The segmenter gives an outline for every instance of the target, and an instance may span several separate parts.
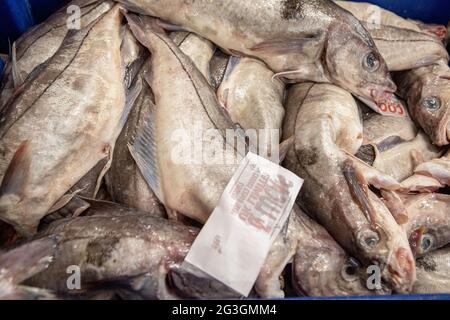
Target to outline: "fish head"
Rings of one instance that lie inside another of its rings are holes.
[[[356,95],[370,100],[377,104],[388,95],[395,92],[397,88],[390,75],[387,64],[377,49],[375,44],[370,36],[363,26],[358,22],[358,28],[350,29],[337,28],[331,32],[326,46],[325,61],[328,72],[328,75],[332,82],[337,84]]]
[[[448,207],[450,200],[450,195],[431,193],[430,194],[408,195],[409,199],[407,208],[409,219],[408,224],[404,226],[408,234],[411,248],[416,257],[422,256],[430,252],[445,246],[450,243],[450,214]]]
[[[450,144],[450,71],[446,75],[431,73],[419,78],[410,89],[408,92],[408,104],[411,115],[430,137],[434,144],[441,146]]]

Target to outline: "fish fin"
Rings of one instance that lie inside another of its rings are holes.
[[[282,163],[286,157],[287,154],[294,144],[294,136],[291,136],[291,137],[283,141],[279,146],[279,159],[280,159],[279,163]]]
[[[0,195],[3,196],[7,194],[11,194],[18,195],[22,194],[27,182],[30,170],[31,162],[30,141],[26,139],[19,147],[12,159],[7,169],[2,182],[0,189]]]
[[[143,45],[147,47],[151,47],[151,45],[146,37],[146,33],[149,29],[153,32],[159,34],[166,34],[164,30],[158,23],[158,19],[150,17],[146,17],[130,13],[124,13],[125,16],[132,32],[138,41]]]
[[[127,90],[126,97],[125,105],[119,122],[119,128],[118,132],[121,132],[126,123],[128,119],[128,117],[132,109],[143,89],[143,82],[141,77],[137,76],[136,76],[134,81],[131,86],[130,89]]]
[[[406,207],[403,201],[395,191],[389,191],[381,190],[381,194],[384,202],[386,206],[389,210],[398,224],[402,225],[407,223],[409,219]]]
[[[401,184],[402,186],[399,191],[405,193],[412,192],[429,193],[434,192],[445,186],[438,180],[432,177],[424,175],[419,174],[415,174],[405,180]]]
[[[15,90],[16,89],[21,85],[23,84],[23,80],[20,74],[20,72],[17,63],[16,45],[16,41],[12,44],[11,53],[12,70],[12,74],[14,86]]]
[[[365,215],[368,220],[371,224],[376,224],[376,215],[370,201],[369,196],[368,184],[364,177],[357,169],[354,165],[353,161],[348,159],[343,162],[342,172],[344,176],[348,186],[353,199],[357,202],[360,208]]]
[[[177,25],[171,23],[160,19],[156,19],[156,22],[159,27],[165,30],[172,32],[190,32],[187,29]]]
[[[142,124],[138,129],[136,136],[133,142],[128,145],[131,154],[138,166],[143,176],[150,187],[160,201],[164,204],[157,161],[157,146],[155,140],[154,141],[156,130],[156,124],[154,120],[154,113],[151,111],[143,120]]]
[[[230,56],[230,57],[227,64],[226,70],[224,75],[223,80],[224,81],[228,78],[235,68],[238,65],[242,58],[234,56]]]
[[[29,278],[47,268],[50,263],[55,252],[58,239],[57,237],[46,237],[23,245],[0,256],[0,270],[4,270],[0,275],[0,280],[5,279],[9,280],[14,284],[19,284]]]
[[[363,177],[367,183],[373,186],[378,189],[383,189],[393,191],[399,190],[401,188],[401,184],[395,179],[390,176],[385,174],[369,165],[353,155],[345,151],[342,151],[347,155],[348,159],[352,161],[355,169],[357,173]]]
[[[362,145],[358,150],[355,156],[359,159],[371,166],[372,166],[375,161],[377,155],[376,150],[376,149],[372,144],[368,144],[366,145]]]
[[[256,45],[251,48],[252,51],[261,52],[269,52],[273,54],[287,54],[292,52],[296,52],[303,51],[305,45],[312,44],[317,47],[317,50],[322,49],[324,45],[321,45],[321,32],[320,34],[308,36],[307,37],[290,39],[278,39],[262,42]],[[318,57],[321,56],[317,53],[313,54]]]

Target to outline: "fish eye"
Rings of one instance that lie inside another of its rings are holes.
[[[375,232],[371,230],[363,230],[358,236],[358,240],[360,244],[361,245],[365,248],[367,248],[372,249],[376,247],[380,241],[379,235]]]
[[[359,277],[358,272],[359,267],[360,269],[360,264],[354,259],[353,258],[349,258],[348,260],[343,266],[341,270],[341,275],[343,279],[349,282],[356,281]]]
[[[380,61],[376,54],[374,52],[370,52],[370,53],[366,55],[363,61],[363,66],[367,71],[374,72],[378,70],[380,66]]]
[[[427,109],[430,110],[438,110],[441,106],[441,102],[439,98],[435,97],[427,97],[422,100],[421,105],[422,107]]]
[[[420,244],[420,253],[422,254],[426,253],[432,249],[434,242],[433,236],[429,234],[425,234],[421,237]]]

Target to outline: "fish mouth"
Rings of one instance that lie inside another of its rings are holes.
[[[397,91],[397,87],[395,83],[394,83],[392,79],[388,78],[385,84],[381,85],[373,85],[369,86],[369,93],[370,99],[371,99],[376,103],[378,104],[387,99],[393,94]]]
[[[393,289],[398,293],[407,293],[411,291],[414,283],[416,279],[415,265],[415,261],[411,251],[405,248],[398,248],[393,254],[390,258],[386,269],[388,273],[386,280],[388,280]]]

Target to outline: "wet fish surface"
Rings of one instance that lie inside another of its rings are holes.
[[[445,248],[432,252],[417,260],[417,280],[414,286],[413,292],[416,293],[426,294],[437,293],[450,293],[450,247]]]
[[[341,86],[360,96],[377,101],[384,92],[395,92],[396,88],[389,76],[387,67],[369,34],[355,17],[332,2],[324,0],[311,1],[297,0],[273,0],[255,3],[235,0],[219,1],[210,1],[206,0],[187,2],[179,0],[162,1],[132,0],[119,0],[132,11],[157,17],[205,37],[229,53],[240,56],[249,56],[261,59],[278,75],[289,81],[297,82],[306,80],[320,82],[331,82]]]
[[[2,112],[3,121],[0,125],[0,147],[2,154],[0,161],[0,175],[2,179],[0,203],[0,218],[15,227],[17,231],[26,236],[34,234],[41,218],[45,216],[58,200],[102,159],[111,158],[115,142],[125,122],[131,102],[127,103],[126,99],[127,91],[124,83],[125,71],[120,53],[122,16],[120,12],[120,6],[116,7],[84,29],[69,34],[58,51],[40,72],[26,82],[23,92],[12,100]],[[133,100],[139,87],[128,96]],[[108,168],[110,160],[103,170]]]
[[[406,234],[395,221],[391,213],[376,195],[368,189],[369,185],[390,190],[400,187],[395,180],[364,164],[352,156],[359,148],[363,140],[363,131],[356,103],[349,93],[339,88],[330,85],[309,83],[293,86],[288,93],[286,118],[284,126],[284,139],[293,136],[293,145],[287,154],[284,165],[305,180],[299,196],[300,205],[320,222],[349,254],[355,257],[365,265],[376,264],[380,266],[383,279],[397,292],[409,292],[415,280],[415,271],[414,260]],[[332,112],[328,107],[329,103],[334,106]]]

